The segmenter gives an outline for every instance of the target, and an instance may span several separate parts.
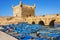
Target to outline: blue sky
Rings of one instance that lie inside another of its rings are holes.
[[[36,16],[44,15],[49,14],[59,14],[60,12],[60,0],[22,0],[22,3],[28,5],[32,5],[33,6],[35,2],[36,4],[36,8],[35,12]],[[20,0],[0,0],[0,16],[13,16],[12,4],[13,5],[15,6],[19,4]]]

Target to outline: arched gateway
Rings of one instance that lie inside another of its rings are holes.
[[[54,26],[54,24],[55,20],[51,20],[49,24],[49,26]]]
[[[41,25],[45,25],[43,21],[39,21],[38,24]]]

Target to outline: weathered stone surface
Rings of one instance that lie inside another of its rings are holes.
[[[39,22],[39,21],[43,21],[45,25],[49,25],[49,23],[53,20],[55,20],[55,22],[60,22],[60,14],[59,16],[53,15],[48,15],[50,16],[46,15],[45,17],[41,16],[33,17],[35,16],[29,17],[22,18],[20,17],[11,17],[13,18],[9,17],[11,19],[9,19],[5,17],[1,18],[3,17],[0,17],[0,25],[10,24],[15,23],[13,24],[17,23],[22,22],[27,22],[31,24],[32,24],[33,20],[37,25]]]
[[[55,20],[55,22],[60,22],[60,14],[47,15],[39,16],[35,16],[35,15],[34,11],[36,7],[35,3],[34,6],[23,5],[21,1],[20,4],[16,6],[11,7],[13,8],[13,17],[0,17],[0,25],[12,24],[12,23],[16,24],[15,23],[23,22],[27,22],[31,24],[33,23],[31,22],[35,22],[35,24],[37,24],[41,21],[43,21],[45,25],[49,25],[49,23],[53,20]]]
[[[12,7],[13,8],[13,12],[14,16],[23,17],[34,16],[36,15],[34,13],[35,9],[35,3],[34,6],[30,6],[22,4],[22,2],[20,2],[20,4],[16,6]]]

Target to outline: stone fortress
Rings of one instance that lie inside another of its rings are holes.
[[[39,16],[35,16],[35,11],[36,5],[35,4],[32,6],[25,5],[21,2],[20,1],[19,5],[15,6],[12,6],[13,12],[13,17],[0,17],[0,25],[12,24],[12,23],[16,24],[22,22],[27,22],[31,24],[38,24],[47,25],[51,25],[55,23],[59,23],[60,21],[60,14],[47,15]]]
[[[34,6],[23,5],[21,1],[20,0],[20,4],[16,6],[12,6],[13,10],[14,16],[19,17],[26,17],[31,16],[35,16],[34,12],[36,5],[35,7],[35,3]]]

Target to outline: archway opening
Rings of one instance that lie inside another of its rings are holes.
[[[33,24],[35,24],[34,20],[32,23]]]
[[[37,24],[41,25],[45,25],[43,21],[39,21],[39,23]]]
[[[50,26],[54,27],[54,24],[55,20],[53,20],[49,23],[49,27]]]

